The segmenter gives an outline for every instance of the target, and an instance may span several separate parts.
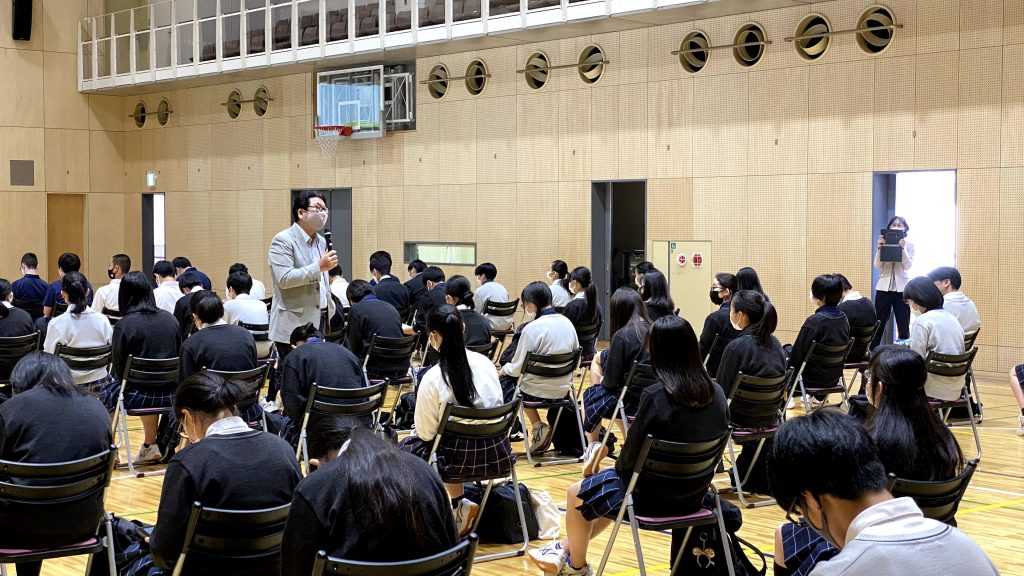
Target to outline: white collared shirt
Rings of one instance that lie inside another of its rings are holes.
[[[552,306],[556,308],[563,308],[570,302],[572,297],[563,285],[560,279],[551,282],[549,286],[552,294]]]
[[[325,272],[320,272],[319,300],[319,307],[322,311],[328,308],[329,294],[328,274]],[[306,239],[306,243],[310,251],[314,263],[318,262],[322,256],[319,245],[319,235],[315,234],[311,237]]]
[[[265,304],[260,300],[255,299],[249,294],[238,294],[235,298],[224,303],[224,314],[223,319],[224,323],[236,325],[243,323],[253,325],[269,325],[269,315]],[[258,357],[263,358],[268,357],[274,344],[270,339],[256,342]]]
[[[349,282],[343,277],[337,277],[330,285],[330,289],[332,294],[339,299],[339,300],[345,308],[351,307],[350,306],[346,293]]]
[[[266,297],[266,289],[264,284],[259,280],[252,278],[252,286],[249,293],[254,299],[260,300],[264,300]]]
[[[93,301],[91,308],[98,313],[103,313],[104,308],[113,311],[119,311],[118,298],[121,279],[112,279],[109,284],[96,289]]]
[[[73,314],[70,308],[67,312],[51,320],[47,326],[47,331],[44,343],[44,351],[54,354],[58,344],[79,348],[89,348],[110,345],[112,337],[112,328],[107,317],[94,311],[90,308],[86,308],[81,314]],[[83,384],[95,381],[107,376],[108,372],[106,368],[91,370],[72,370],[72,375],[76,384]]]
[[[247,425],[243,419],[237,416],[231,416],[214,422],[208,426],[205,436],[207,437],[217,435],[228,435],[251,431],[253,430]]]
[[[170,280],[163,282],[154,289],[154,297],[156,305],[159,308],[173,314],[176,303],[183,295],[176,280]]]

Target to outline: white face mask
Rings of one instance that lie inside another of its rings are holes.
[[[322,230],[326,225],[328,215],[326,211],[322,211],[320,212],[308,212],[307,223],[313,227],[316,231]]]
[[[730,320],[730,322],[733,328],[737,331],[742,331],[743,329],[742,327],[738,325],[735,321]]]
[[[524,321],[531,321],[536,318],[536,313],[527,311],[524,314]]]

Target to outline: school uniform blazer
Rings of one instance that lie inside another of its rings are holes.
[[[296,222],[289,228],[279,233],[273,238],[268,256],[271,273],[273,296],[273,305],[270,315],[270,338],[276,342],[289,342],[291,332],[297,327],[310,322],[319,327],[321,312],[319,308],[322,277],[318,261],[311,253],[308,242],[309,237]],[[326,240],[317,234],[316,241],[320,254],[326,253]],[[328,317],[333,316],[335,307],[332,299],[327,296]]]
[[[383,337],[398,338],[403,336],[401,319],[396,309],[391,305],[376,298],[368,296],[350,308],[346,347],[363,362],[369,350],[372,339],[375,334]],[[367,364],[368,371],[377,374],[381,373],[398,374],[408,370],[409,364],[392,358],[385,361],[374,360]]]
[[[410,305],[410,298],[409,289],[396,278],[389,275],[381,279],[373,288],[374,294],[377,298],[394,306],[400,312],[406,310]]]
[[[724,302],[718,309],[707,316],[699,339],[700,350],[702,357],[708,357],[706,368],[708,372],[713,378],[717,375],[723,355],[724,348],[717,352],[712,350],[716,335],[721,335],[720,338],[731,341],[740,336],[740,331],[733,328],[730,318],[730,302]]]
[[[851,292],[838,306],[840,310],[844,312],[851,328],[857,327],[860,328],[874,326],[877,321],[875,308],[873,302],[869,299],[864,297],[857,292]],[[867,351],[866,347],[855,344],[849,355],[848,362],[854,362],[861,361],[866,355]]]
[[[850,336],[849,323],[846,316],[836,308],[824,307],[820,308],[805,321],[793,345],[788,364],[796,370],[800,370],[800,366],[809,352],[812,341],[822,345],[842,345],[849,341]],[[842,374],[842,368],[823,368],[816,366],[807,366],[803,372],[803,379],[805,387],[823,388],[835,385],[838,381]]]

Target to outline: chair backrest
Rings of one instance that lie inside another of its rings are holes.
[[[13,365],[23,357],[39,348],[39,333],[37,332],[25,336],[5,337],[0,337],[0,359]]]
[[[415,307],[411,305],[403,309],[399,310],[399,314],[402,322],[407,325],[412,325],[416,312]]]
[[[704,362],[705,367],[712,356],[720,357],[724,352],[724,350],[732,340],[732,339],[726,337],[724,333],[716,333],[716,334],[709,349],[707,350]]]
[[[482,313],[485,315],[501,317],[506,317],[514,315],[519,304],[519,298],[509,302],[493,302],[489,300],[486,302]]]
[[[269,324],[252,324],[241,322],[239,322],[239,326],[250,332],[256,342],[265,342],[269,341]]]
[[[53,307],[51,317],[54,318],[63,314],[69,309],[69,305],[65,302],[56,302]]]
[[[755,421],[774,421],[778,416],[784,402],[789,382],[791,381],[794,369],[790,367],[783,375],[775,377],[756,377],[740,372],[727,394],[730,404],[739,403],[744,417]]]
[[[929,352],[926,361],[928,373],[930,375],[949,377],[964,377],[969,373],[974,360],[978,351],[978,348],[973,348],[962,354],[944,354],[933,351]]]
[[[555,306],[554,309],[558,314],[563,314],[565,309],[565,307],[563,306]]]
[[[635,359],[634,362],[625,380],[625,388],[638,388],[642,389],[658,382],[657,376],[655,374],[652,367],[649,363],[642,363]]]
[[[119,311],[110,309],[104,306],[101,313],[109,318],[113,318],[120,319],[123,315]]]
[[[572,352],[552,355],[545,355],[527,352],[522,374],[529,374],[544,378],[557,378],[571,375],[579,365],[582,350],[578,348]]]
[[[854,339],[852,338],[843,344],[835,345],[828,345],[820,343],[816,341],[812,341],[811,345],[800,369],[800,373],[809,365],[825,368],[841,368],[845,363],[850,350],[854,343]]]
[[[374,414],[379,411],[385,402],[387,383],[382,381],[376,384],[358,388],[337,388],[320,385],[314,382],[311,387],[306,407],[303,426],[307,425],[311,415],[326,416],[346,415],[355,417]]]
[[[658,440],[652,435],[647,436],[642,446],[634,468],[634,475],[630,480],[628,490],[632,491],[638,479],[646,475],[653,475],[662,483],[671,480],[677,489],[671,494],[676,498],[685,499],[707,491],[712,481],[731,433],[730,427],[721,436],[700,442],[677,442]]]
[[[179,358],[159,359],[151,359],[129,356],[122,378],[132,382],[155,388],[176,388],[178,384],[178,373]]]
[[[512,402],[491,408],[481,409],[459,406],[449,402],[443,412],[435,439],[435,449],[444,434],[457,436],[461,438],[489,439],[494,438],[507,437],[517,419],[521,398],[515,398]]]
[[[405,336],[396,338],[385,337],[374,334],[371,339],[367,354],[364,360],[364,367],[368,364],[371,358],[378,360],[389,361],[399,359],[403,359],[411,363],[411,358],[417,344],[418,336],[416,335]]]
[[[325,551],[318,552],[312,572],[313,576],[337,575],[354,576],[469,576],[477,548],[478,537],[471,533],[468,538],[449,550],[425,558],[406,561],[384,563],[356,561],[329,557]]]
[[[324,337],[326,341],[339,344],[343,344],[343,343],[347,336],[350,308],[346,307],[342,307],[341,325],[339,329],[330,331],[331,332]]]
[[[231,510],[204,508],[200,502],[194,502],[188,523],[182,551],[174,569],[174,574],[178,575],[182,571],[189,552],[194,552],[224,560],[243,560],[272,559],[280,554],[281,543],[291,503],[272,508],[257,510]]]
[[[975,332],[965,334],[965,350],[969,350],[974,347],[981,330],[979,326],[978,330],[974,331]]]
[[[93,498],[108,486],[111,479],[116,451],[115,446],[96,455],[73,461],[43,464],[0,461],[0,501],[26,504],[71,506],[78,502]]]
[[[877,320],[872,326],[850,326],[850,336],[853,341],[853,349],[863,350],[868,351],[880,324]],[[850,361],[859,362],[863,358],[849,358]]]
[[[954,519],[960,502],[968,487],[970,481],[977,466],[977,460],[969,460],[961,474],[951,479],[942,481],[917,481],[897,478],[894,474],[889,474],[889,490],[895,497],[909,497],[913,499],[926,517],[950,524]]]
[[[260,394],[261,390],[269,375],[270,365],[264,363],[257,367],[252,369],[241,371],[224,371],[220,370],[206,369],[210,373],[218,374],[226,380],[231,380],[239,382],[243,384],[247,390],[245,398],[240,401],[237,406],[239,413],[243,413],[252,406],[259,402]]]
[[[33,319],[43,316],[43,305],[42,301],[36,300],[24,300],[15,298],[12,303],[14,307],[21,309],[30,314]]]
[[[578,340],[581,345],[588,342],[597,342],[602,325],[602,321],[599,320],[593,324],[577,326],[576,329]]]
[[[467,345],[465,349],[482,354],[492,360],[493,360],[498,347],[499,341],[493,338],[490,342],[478,345]]]
[[[74,347],[62,344],[58,344],[55,350],[55,355],[62,359],[72,370],[94,370],[107,368],[112,361],[112,345],[108,345],[84,348]]]
[[[273,305],[273,299],[274,298],[270,297],[269,298],[265,298],[261,300],[265,305],[267,309],[267,310],[269,314],[272,309]]]

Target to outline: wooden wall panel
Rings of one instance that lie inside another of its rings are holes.
[[[764,70],[750,74],[749,98],[749,168],[751,173],[760,175],[806,173],[808,164],[808,67],[786,70]]]
[[[692,180],[688,178],[650,179],[647,184],[647,247],[651,251],[651,243],[660,240],[704,239],[694,234]]]
[[[691,145],[692,129],[690,112],[692,108],[692,79],[662,81],[648,84],[648,115],[647,132],[649,167],[648,173],[651,178],[670,178],[687,177],[692,175],[692,154]]]
[[[480,186],[476,200],[478,230],[487,231],[477,236],[477,263],[492,262],[498,269],[497,280],[509,290],[510,294],[518,290],[516,282],[516,250],[509,250],[509,239],[517,238],[518,221],[515,212],[520,203],[516,184],[507,183]]]
[[[476,103],[475,136],[476,183],[516,182],[517,178],[516,129],[516,116],[510,113],[516,107],[516,98],[512,96],[479,99]]]
[[[810,67],[810,87],[831,86],[831,90],[815,91],[816,97],[809,99],[809,117],[808,171],[812,173],[845,172],[870,170],[872,162],[873,138],[873,120],[870,112],[873,102],[874,62],[869,60]]]
[[[558,95],[552,91],[546,90],[535,94],[521,95],[517,97],[516,141],[517,151],[517,168],[519,175],[519,181],[532,182],[547,181],[557,181],[559,161],[557,152],[558,148],[558,124],[555,120],[559,114]]]
[[[751,176],[747,183],[747,223],[757,231],[748,236],[748,253],[746,265],[752,266],[758,272],[765,290],[771,297],[779,315],[779,329],[784,330],[798,330],[806,315],[806,278],[809,271],[805,268],[806,247],[808,240],[806,232],[807,192],[807,175],[785,175],[781,176]]]
[[[212,182],[211,169],[213,148],[212,135],[212,127],[208,124],[198,124],[187,127],[188,173],[188,192],[210,191]]]
[[[536,280],[544,280],[551,261],[562,256],[558,252],[559,216],[556,212],[542,208],[559,195],[559,184],[554,182],[518,184],[517,189],[515,244],[516,282],[504,286],[511,292],[518,292],[527,284]]]
[[[1013,252],[1012,247],[1000,243],[1001,208],[1000,203],[1000,173],[999,169],[969,170],[960,169],[957,174],[957,222],[958,228],[956,251],[958,269],[965,280],[962,288],[975,302],[984,321],[984,329],[979,336],[979,343],[995,345],[999,334],[998,325],[1001,321],[999,310],[999,290],[994,291],[987,288],[996,280],[991,271],[999,270],[1002,251]]]
[[[476,182],[477,146],[476,136],[477,132],[477,100],[449,101],[440,103],[439,119],[440,123],[438,137],[435,143],[440,149],[440,161],[439,184],[464,184]],[[459,85],[456,89],[462,89]]]
[[[112,255],[124,252],[126,248],[125,237],[125,202],[130,196],[124,194],[104,193],[94,193],[83,197],[85,201],[85,252],[81,254],[83,261],[82,271],[90,281],[94,288],[108,284],[109,280],[106,273]]]
[[[44,158],[46,188],[52,192],[88,192],[90,185],[90,166],[89,162],[90,150],[90,131],[84,130],[46,129],[44,135],[45,159]]]
[[[20,257],[26,252],[35,252],[40,262],[40,274],[45,275],[50,266],[51,259],[55,261],[57,254],[51,258],[47,252],[47,237],[46,214],[47,198],[45,192],[24,191],[20,192],[0,192],[0,204],[3,208],[0,212],[0,229],[5,231],[5,241],[0,244],[0,277],[13,281],[20,277]]]
[[[998,310],[1008,310],[1024,299],[1024,287],[1019,280],[1021,263],[1020,252],[1012,247],[1019,246],[1020,239],[1024,234],[1024,168],[1001,169],[1000,177],[998,225],[999,235],[999,246],[1004,246],[1009,249],[999,251],[998,302]],[[1002,346],[1018,346],[1024,339],[1024,326],[1019,321],[998,322],[998,343]],[[999,370],[1011,368],[1000,360]]]
[[[405,185],[429,185],[438,183],[439,157],[439,148],[436,144],[439,130],[439,112],[440,104],[433,102],[427,95],[427,101],[419,100],[417,104],[417,130],[408,134],[405,139],[404,165],[405,169]],[[339,167],[339,178],[341,176]]]
[[[403,133],[393,133],[386,136],[378,142],[377,150],[378,154],[377,167],[378,171],[377,178],[379,185],[387,187],[399,187],[404,185],[404,154],[405,146],[404,142],[407,135]],[[313,145],[307,158],[319,158],[319,145]]]
[[[477,185],[449,185],[439,185],[437,198],[438,212],[438,219],[433,222],[435,226],[433,235],[422,240],[441,240],[460,242],[473,242],[478,237],[477,214],[478,207],[476,202],[467,201],[478,196]],[[401,234],[400,230],[396,233]]]
[[[690,77],[683,69],[679,62],[678,56],[670,53],[679,49],[680,43],[687,33],[692,30],[693,24],[689,22],[670,24],[652,28],[648,34],[649,50],[648,48],[649,62],[648,82],[653,83],[671,80],[677,80]]]
[[[597,180],[610,180],[619,178],[619,160],[621,152],[619,138],[619,131],[623,128],[620,119],[619,92],[618,87],[611,85],[604,85],[593,88],[591,92],[591,125],[590,146],[591,178]]]
[[[593,89],[560,92],[558,121],[559,135],[558,149],[559,159],[559,180],[566,181],[587,178],[591,173],[593,115]]]
[[[490,98],[504,96],[514,96],[516,92],[516,83],[521,80],[521,76],[515,72],[522,67],[516,59],[516,47],[503,47],[479,51],[476,56],[484,61],[491,76],[482,96]]]
[[[917,40],[917,50],[919,54],[933,53],[951,50],[956,50],[959,46],[959,32],[960,28],[959,17],[961,4],[965,5],[970,9],[975,4],[975,0],[929,0],[917,2],[918,35]]]
[[[871,294],[871,265],[875,236],[871,227],[872,174],[868,172],[861,173],[817,174],[808,175],[807,194],[807,287],[813,277],[823,273],[838,272],[845,274],[855,289],[866,295]]]
[[[961,0],[959,19],[960,35],[959,46],[961,50],[992,46],[999,46],[1002,42],[1003,16],[1003,0],[973,0],[965,1]]]
[[[1019,167],[1024,166],[1024,131],[1019,128],[1024,125],[1024,44],[1003,47],[1002,111],[1001,142],[1001,166],[1006,167]]]
[[[591,266],[591,235],[589,218],[584,216],[590,214],[591,204],[591,181],[573,181],[559,183],[558,200],[558,249],[559,257],[567,262],[571,270],[577,266]]]
[[[723,210],[722,206],[746,206],[749,201],[746,177],[722,177],[718,178],[693,178],[693,238],[713,241],[712,253],[713,257],[711,264],[716,271],[735,271],[749,263],[750,229],[747,210]]]
[[[1003,7],[1003,22],[1002,39],[1004,45],[1024,44],[1024,4],[1016,0],[1004,0]]]
[[[648,163],[648,97],[646,84],[618,87],[619,124],[618,131],[619,149],[618,161],[619,167],[617,176],[621,179],[644,179],[649,172]]]
[[[121,160],[123,152],[123,133],[91,131],[89,134],[90,138],[89,168],[90,190],[97,192],[123,192],[123,166]]]
[[[998,167],[1000,160],[999,142],[991,137],[1000,130],[1002,75],[1002,48],[998,46],[961,52],[959,77],[958,152],[958,167],[965,168]]]
[[[915,122],[917,136],[915,142],[915,169],[955,168],[957,157],[956,150],[958,118],[958,90],[957,75],[959,52],[944,52],[932,54],[919,55],[917,61],[916,113]]]
[[[699,76],[694,79],[693,133],[692,146],[694,164],[693,173],[695,177],[745,176],[748,169],[748,74],[736,74],[723,76]],[[716,57],[723,59],[729,55],[720,53]]]
[[[44,125],[49,128],[64,128],[89,129],[89,105],[88,96],[77,92],[77,53],[65,53],[45,52],[43,58],[43,74],[42,79],[44,89],[42,93]],[[11,79],[18,78],[10,84],[19,84],[24,80],[20,77],[12,75]],[[33,84],[29,83],[21,89],[31,88]],[[37,101],[31,108],[39,106]]]
[[[44,126],[44,57],[42,52],[26,50],[0,49],[0,66],[8,80],[0,84],[0,102],[4,102],[4,106],[0,107],[0,126]]]
[[[916,90],[916,58],[912,56],[885,58],[878,59],[875,63],[873,139],[874,169],[880,171],[908,170],[914,167],[914,133]]]

